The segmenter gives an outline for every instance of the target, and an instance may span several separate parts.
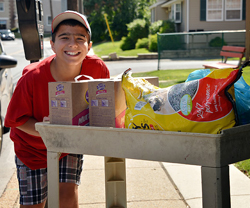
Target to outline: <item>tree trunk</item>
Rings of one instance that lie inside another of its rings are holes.
[[[68,10],[71,10],[79,12],[79,0],[68,0],[67,2],[67,6]]]

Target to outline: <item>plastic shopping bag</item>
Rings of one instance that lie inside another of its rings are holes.
[[[133,78],[130,71],[127,70],[123,75],[122,80],[122,86],[125,92],[126,98],[127,108],[125,116],[125,128],[137,129],[160,130],[188,132],[207,133],[215,134],[220,132],[221,130],[233,127],[236,123],[234,109],[234,92],[233,85],[241,75],[241,70],[237,69],[225,69],[221,70],[215,70],[205,77],[201,79],[196,80],[174,85],[166,88],[160,88],[153,85],[141,78]]]

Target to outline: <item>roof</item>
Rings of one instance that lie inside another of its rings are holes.
[[[162,5],[160,6],[163,7],[168,7],[172,5],[173,4],[179,3],[183,0],[169,0]]]
[[[158,2],[150,6],[149,9],[152,9],[156,7],[169,1],[170,0],[165,0]]]

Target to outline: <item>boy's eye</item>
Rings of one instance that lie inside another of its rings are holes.
[[[81,36],[76,39],[80,40],[85,41],[87,40],[86,36]]]
[[[68,37],[66,36],[62,36],[61,39],[68,39]]]

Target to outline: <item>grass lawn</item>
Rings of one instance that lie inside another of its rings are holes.
[[[150,76],[158,76],[160,81],[160,87],[163,88],[175,84],[183,82],[187,79],[188,75],[195,69],[189,69],[187,70],[164,70],[154,71],[142,73],[133,73],[132,75],[133,77]],[[235,166],[249,177],[250,177],[250,159],[235,163]],[[246,67],[245,67],[243,71],[243,76],[246,82],[250,85],[250,66]]]
[[[186,69],[184,70],[161,70],[148,72],[140,73],[133,73],[132,75],[133,77],[150,76],[157,76],[159,77],[160,85],[161,88],[167,87],[172,85],[175,84],[183,82],[187,79],[188,75],[196,69]],[[243,71],[243,76],[246,82],[250,85],[250,66],[246,67],[245,67]]]
[[[145,48],[137,49],[123,51],[120,49],[121,41],[115,41],[114,43],[110,42],[108,42],[97,44],[93,44],[93,49],[95,54],[99,57],[103,56],[107,56],[111,53],[112,53],[116,52],[118,56],[137,56],[138,53],[148,53],[150,52],[146,49]]]

